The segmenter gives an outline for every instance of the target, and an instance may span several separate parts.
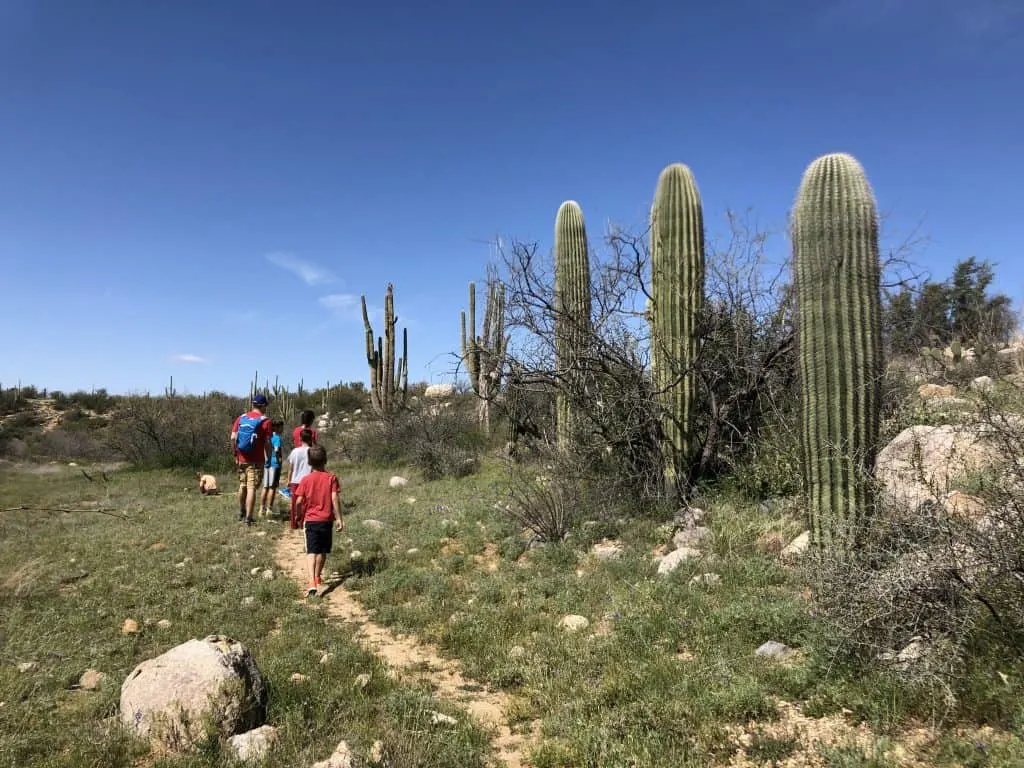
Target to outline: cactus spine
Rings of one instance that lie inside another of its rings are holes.
[[[813,161],[804,173],[792,220],[799,324],[798,345],[803,404],[802,435],[805,489],[808,495],[812,544],[842,558],[857,545],[862,523],[873,509],[872,474],[877,449],[883,364],[881,340],[880,271],[877,210],[872,190],[860,164],[848,154],[828,154]]]
[[[572,445],[576,417],[573,399],[582,396],[581,388],[585,386],[585,359],[583,352],[587,346],[590,333],[591,311],[590,274],[587,238],[583,215],[579,205],[571,200],[562,203],[557,212],[555,228],[555,281],[554,286],[556,367],[562,383],[557,392],[556,415],[557,442],[560,448],[567,449]]]
[[[705,254],[702,203],[694,176],[687,166],[676,163],[666,167],[659,176],[651,213],[652,305],[647,311],[651,319],[652,365],[655,389],[660,394],[666,487],[670,494],[683,494],[689,481],[690,467],[696,448],[694,429],[697,398],[697,379],[694,368],[699,350],[699,333],[698,324],[704,301]]]
[[[374,334],[367,310],[365,295],[361,296],[362,315],[364,322],[367,360],[370,371],[370,386],[371,402],[376,412],[381,415],[391,414],[404,406],[407,398],[408,384],[407,328],[402,331],[402,356],[396,359],[396,342],[395,329],[397,321],[394,312],[393,285],[389,283],[386,288],[384,318],[384,337],[377,337],[376,348],[374,344]]]
[[[504,333],[504,285],[493,279],[488,281],[488,291],[481,336],[476,336],[476,294],[474,281],[469,283],[469,325],[467,334],[466,312],[461,312],[461,350],[468,369],[470,381],[474,391],[480,399],[478,419],[485,434],[490,434],[490,402],[500,389],[500,382],[503,360],[508,340]]]

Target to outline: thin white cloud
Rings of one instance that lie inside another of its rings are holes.
[[[201,356],[189,353],[181,353],[173,356],[172,360],[178,362],[196,364],[206,363],[208,359]]]
[[[294,274],[310,286],[332,283],[336,281],[335,275],[329,270],[285,252],[274,252],[266,255],[266,259],[271,263]]]

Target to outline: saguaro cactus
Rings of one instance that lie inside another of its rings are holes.
[[[876,457],[883,367],[881,332],[880,270],[877,213],[873,192],[860,164],[848,154],[831,154],[816,159],[805,171],[798,193],[792,223],[799,323],[798,344],[803,403],[802,438],[805,488],[809,499],[812,544],[842,558],[856,546],[863,520],[870,514],[873,504],[871,475]]]
[[[403,329],[402,338],[402,356],[396,360],[396,345],[395,328],[397,321],[394,312],[393,285],[389,283],[386,289],[384,317],[384,337],[378,337],[374,347],[374,335],[367,311],[365,295],[361,296],[362,313],[364,322],[367,360],[370,370],[370,386],[371,402],[376,412],[382,415],[392,413],[405,405],[408,391],[408,366],[407,329]]]
[[[557,212],[555,227],[555,283],[554,287],[556,367],[562,380],[556,395],[556,425],[558,445],[565,450],[571,446],[576,420],[571,393],[578,399],[581,387],[585,386],[585,351],[589,341],[591,316],[590,271],[587,238],[583,215],[579,205],[571,200],[562,203]]]
[[[466,313],[461,312],[461,347],[473,390],[480,399],[478,418],[484,433],[490,435],[490,405],[492,397],[499,392],[503,360],[508,340],[504,334],[504,285],[495,280],[489,280],[487,302],[485,309],[481,336],[476,336],[476,294],[474,281],[469,283],[469,326],[467,334]]]
[[[659,176],[651,213],[652,305],[647,312],[651,319],[652,369],[663,412],[662,425],[666,486],[669,493],[683,493],[696,447],[694,428],[697,397],[697,379],[694,368],[699,351],[699,320],[704,304],[705,251],[702,203],[694,176],[687,166],[676,163],[666,167]]]

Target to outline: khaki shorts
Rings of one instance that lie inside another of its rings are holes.
[[[237,467],[239,484],[240,488],[253,489],[259,488],[262,482],[263,476],[263,467],[258,465],[242,463],[238,463]]]

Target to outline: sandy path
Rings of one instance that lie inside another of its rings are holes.
[[[363,646],[405,677],[429,682],[434,687],[434,695],[454,703],[466,711],[478,723],[492,732],[492,742],[501,765],[511,768],[526,768],[530,765],[525,754],[538,737],[539,721],[535,721],[532,734],[513,734],[504,713],[511,699],[506,693],[486,690],[483,685],[463,676],[458,662],[442,658],[435,647],[406,636],[397,637],[386,628],[374,622],[354,594],[338,584],[323,596],[328,614],[357,626],[355,637]],[[301,536],[286,532],[277,543],[276,557],[278,564],[301,587],[307,583],[305,556]]]

